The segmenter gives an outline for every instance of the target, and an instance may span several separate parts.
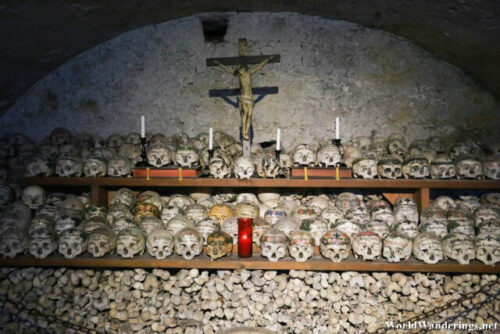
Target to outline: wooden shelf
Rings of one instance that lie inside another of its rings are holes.
[[[413,258],[400,263],[389,263],[384,260],[365,262],[351,258],[339,263],[334,263],[317,255],[305,262],[296,262],[288,257],[277,262],[271,262],[256,253],[252,258],[246,259],[238,258],[236,254],[232,254],[231,256],[212,261],[205,255],[201,255],[191,260],[187,261],[176,255],[171,256],[164,260],[157,260],[147,255],[143,255],[132,259],[125,259],[115,255],[102,258],[93,258],[89,256],[83,256],[73,259],[66,259],[56,255],[45,259],[38,259],[28,256],[24,256],[13,259],[0,259],[0,267],[69,267],[92,268],[170,268],[227,269],[252,269],[275,270],[301,270],[324,271],[349,271],[372,272],[382,271],[388,272],[471,273],[479,273],[500,274],[500,265],[488,266],[476,261],[468,265],[461,265],[453,261],[445,260],[433,265],[424,263]]]
[[[144,178],[113,178],[109,177],[101,178],[82,178],[44,177],[33,177],[29,178],[21,178],[20,182],[24,184],[34,184],[42,186],[91,186],[114,187],[186,187],[237,188],[367,188],[390,189],[419,189],[423,188],[434,189],[479,189],[500,190],[500,181],[492,180],[407,180],[403,179],[393,180],[383,180],[343,179],[339,180],[329,179],[311,179],[307,180],[297,179],[260,179],[256,178],[248,180],[239,180],[234,178],[224,179],[201,178],[183,179],[184,180],[161,178],[154,178],[148,180]]]

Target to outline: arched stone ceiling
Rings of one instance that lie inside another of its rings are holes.
[[[402,36],[433,53],[437,57],[459,67],[481,83],[495,95],[500,98],[500,1],[456,0],[425,1],[419,0],[378,0],[362,1],[332,0],[246,0],[169,0],[128,0],[89,1],[85,0],[50,0],[46,1],[32,0],[5,0],[0,3],[0,111],[4,111],[21,95],[46,74],[79,53],[124,32],[147,25],[204,12],[237,11],[285,11],[326,17],[354,22],[368,27],[380,29]]]

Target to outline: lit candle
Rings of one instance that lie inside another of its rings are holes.
[[[253,218],[244,218],[238,217],[238,253],[239,257],[248,258],[252,256],[252,246],[253,248],[252,239],[252,230]]]
[[[214,128],[210,127],[209,132],[209,150],[212,150],[213,148],[213,129]]]
[[[280,137],[281,131],[279,127],[277,130],[277,137],[276,150],[278,150],[279,152],[280,148]]]
[[[340,139],[339,130],[340,130],[339,123],[339,117],[336,117],[335,135],[336,140],[337,139]]]
[[[143,115],[141,115],[141,137],[143,138],[147,137],[145,135],[145,116]]]

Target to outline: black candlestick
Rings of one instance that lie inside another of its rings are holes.
[[[214,155],[214,149],[212,148],[213,149],[209,149],[208,152],[208,158],[210,159],[208,159],[210,163],[211,158],[212,159]]]
[[[332,139],[332,141],[333,145],[337,146],[340,152],[341,143],[341,139]],[[339,162],[338,165],[338,167],[342,168],[346,168],[347,167],[345,163],[343,162]]]
[[[277,161],[279,162],[280,160],[280,156],[281,150],[275,150],[275,156]]]
[[[135,165],[138,167],[148,167],[149,165],[147,161],[147,154],[146,143],[146,139],[145,137],[141,137],[141,155],[142,161],[140,161]]]

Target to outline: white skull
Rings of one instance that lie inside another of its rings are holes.
[[[260,217],[259,206],[253,203],[249,202],[240,202],[236,204],[235,209],[235,215],[236,217],[249,218],[256,220]]]
[[[118,134],[111,134],[107,139],[107,147],[109,147],[115,149],[119,148],[123,143],[124,142],[122,136]]]
[[[406,179],[412,178],[413,179],[421,179],[429,177],[429,165],[427,160],[425,157],[417,156],[409,157],[404,163],[402,167],[402,171],[403,175]]]
[[[344,214],[341,209],[334,207],[330,206],[323,209],[320,214],[320,218],[326,222],[329,230],[333,229],[334,225],[336,224],[337,220],[344,218]]]
[[[66,230],[59,235],[58,242],[58,252],[66,258],[74,258],[79,255],[86,251],[87,247],[87,238],[85,234],[81,231],[77,229],[70,229]]]
[[[184,208],[188,207],[189,205],[193,204],[193,201],[187,196],[179,194],[175,194],[169,197],[168,204],[170,206],[176,206],[184,210]]]
[[[258,246],[260,246],[260,239],[263,234],[268,230],[272,228],[272,226],[264,221],[263,220],[259,220],[259,221],[253,223],[252,232],[252,241]],[[234,239],[233,237],[233,242],[235,243]]]
[[[470,260],[474,259],[475,255],[474,236],[470,236],[465,234],[457,233],[450,233],[442,238],[441,242],[444,255],[448,258],[453,259],[462,264],[469,264]]]
[[[417,223],[419,218],[418,209],[416,203],[412,199],[408,198],[402,198],[396,202],[394,208],[394,214],[397,222],[408,220]]]
[[[195,148],[188,146],[180,146],[182,147],[178,147],[176,151],[173,159],[175,164],[180,166],[183,167],[192,168],[198,166],[200,163],[199,159],[199,155]]]
[[[230,235],[233,239],[233,244],[237,244],[238,242],[238,221],[237,217],[231,217],[223,222],[220,226],[222,231]],[[253,238],[253,233],[252,236]]]
[[[177,206],[172,205],[168,205],[164,207],[163,206],[161,213],[161,218],[164,224],[166,225],[170,219],[171,219],[176,216],[180,216],[184,215],[184,211],[182,209]]]
[[[481,177],[482,167],[480,161],[474,158],[470,157],[462,157],[457,160],[456,169],[456,174],[458,179],[476,179]]]
[[[80,177],[82,174],[83,167],[81,159],[76,157],[72,157],[68,156],[69,157],[59,157],[57,160],[55,170],[55,174],[61,177]]]
[[[334,145],[330,144],[323,146],[318,150],[316,158],[316,164],[320,166],[321,167],[334,167],[338,164],[340,163],[341,157],[338,147]]]
[[[168,146],[163,144],[158,144],[154,145],[152,144],[147,151],[147,160],[149,164],[155,167],[162,167],[166,166],[171,163],[172,159],[172,154]]]
[[[386,221],[379,219],[373,219],[365,225],[366,230],[371,231],[377,234],[382,239],[386,237],[389,233],[390,231],[390,227],[387,223]]]
[[[260,203],[257,197],[254,193],[241,193],[239,194],[238,194],[236,199],[236,203],[243,202],[249,202],[253,203],[257,205]]]
[[[80,226],[81,229],[84,233],[89,234],[93,231],[99,228],[107,228],[111,229],[111,225],[107,222],[106,218],[101,216],[95,216],[88,219],[83,220]]]
[[[172,254],[174,247],[174,237],[171,233],[164,229],[158,229],[151,232],[147,235],[146,245],[148,253],[155,258],[160,260],[164,259]]]
[[[153,216],[144,216],[141,220],[139,226],[144,235],[147,235],[152,231],[156,229],[164,228],[164,226],[163,222],[160,218]]]
[[[295,147],[293,153],[293,158],[292,156],[293,161],[296,166],[311,167],[313,167],[315,163],[316,159],[316,151],[315,153],[312,147],[311,147],[307,144],[300,144]]]
[[[204,219],[208,217],[208,209],[202,205],[198,204],[191,204],[187,206],[186,206],[184,210],[185,214],[188,218],[190,218],[196,223],[197,223]],[[162,209],[162,213],[163,215],[163,211]]]
[[[500,156],[498,155],[485,159],[482,163],[482,173],[486,178],[495,180],[499,180],[500,178]]]
[[[450,179],[455,178],[456,174],[456,168],[455,164],[448,155],[438,155],[431,161],[430,166],[430,174],[432,179]]]
[[[107,214],[107,210],[105,207],[101,206],[92,205],[87,208],[84,214],[84,218],[87,219],[98,216],[105,218],[106,218]]]
[[[133,219],[133,215],[129,208],[125,205],[121,203],[115,203],[117,204],[112,204],[109,208],[107,212],[106,218],[109,224],[113,225],[116,220],[123,218],[129,218]]]
[[[271,225],[274,225],[281,220],[285,219],[288,216],[286,212],[283,208],[277,207],[279,208],[272,209],[272,208],[265,211],[263,219],[265,222]]]
[[[253,162],[250,158],[244,157],[240,157],[235,160],[234,167],[234,173],[237,179],[250,179],[253,175],[255,170],[255,166]]]
[[[353,220],[363,225],[367,223],[371,220],[371,216],[369,212],[366,208],[367,207],[356,207],[348,210],[345,214],[345,218],[349,220]]]
[[[404,160],[406,156],[406,152],[407,148],[406,140],[403,135],[395,133],[392,133],[387,139],[386,143],[388,152],[392,155],[396,155],[397,156],[402,160]]]
[[[330,205],[330,200],[325,194],[317,196],[312,196],[309,200],[307,204],[307,206],[313,209],[317,214],[321,214],[322,211]]]
[[[475,230],[474,221],[470,219],[457,219],[459,220],[449,221],[448,224],[448,230],[450,233],[453,232],[465,234],[472,236],[475,236]]]
[[[52,253],[57,249],[57,240],[55,235],[47,229],[45,230],[38,230],[38,233],[32,234],[29,241],[29,253],[36,258],[41,259],[45,258]]]
[[[207,242],[207,237],[212,233],[218,230],[219,225],[218,225],[217,221],[214,220],[210,218],[205,218],[195,223],[197,229],[203,237],[204,243],[205,245]]]
[[[131,190],[127,188],[119,188],[112,199],[110,204],[112,205],[118,203],[120,203],[126,205],[129,209],[133,208],[136,202],[137,198],[134,192]]]
[[[136,145],[140,145],[141,143],[141,139],[140,134],[135,132],[132,132],[130,133],[124,137],[124,143],[129,144]]]
[[[351,243],[350,239],[348,235],[340,231],[336,230],[329,230],[321,237],[319,249],[322,256],[329,259],[333,262],[337,263],[343,260],[348,258],[351,253]]]
[[[433,200],[430,206],[434,208],[436,208],[447,211],[447,210],[456,208],[457,206],[455,202],[451,197],[447,196],[440,196]]]
[[[418,227],[418,232],[420,233],[427,232],[431,232],[435,234],[440,238],[441,238],[448,234],[448,230],[446,221],[431,219],[425,222]]]
[[[280,259],[286,256],[286,253],[288,240],[286,236],[283,232],[273,229],[269,229],[262,235],[260,239],[261,255],[267,258],[272,262],[276,262]]]
[[[191,260],[195,256],[199,255],[203,250],[203,238],[201,234],[197,230],[193,228],[184,228],[178,232],[175,236],[175,250],[177,254],[182,256],[186,260]]]
[[[396,220],[394,215],[392,211],[391,210],[381,209],[374,209],[371,214],[371,219],[374,220],[381,220],[385,222],[390,228],[392,227]]]
[[[476,226],[477,234],[481,234],[488,233],[493,235],[498,234],[500,234],[500,219],[496,219],[494,220],[490,220],[483,222]]]
[[[61,212],[75,217],[82,218],[84,215],[85,210],[85,206],[81,200],[77,198],[70,198],[65,200],[60,204],[60,206]]]
[[[216,156],[210,160],[209,165],[210,173],[214,178],[218,178],[221,179],[226,177],[230,177],[231,173],[231,164],[229,159],[225,159],[224,157]]]
[[[396,179],[402,177],[402,164],[400,158],[392,157],[387,158],[383,158],[377,162],[377,173],[380,178],[392,179]]]
[[[356,178],[372,179],[377,176],[377,162],[375,159],[367,157],[363,157],[354,161],[352,169],[353,173]]]
[[[299,231],[301,226],[298,222],[292,219],[288,218],[284,218],[277,222],[273,227],[275,229],[281,231],[289,238],[291,234],[296,231]]]
[[[496,265],[500,260],[500,234],[480,234],[475,237],[476,254],[476,258],[482,262],[487,265]]]
[[[135,256],[143,253],[145,249],[145,238],[143,234],[139,229],[135,228],[128,228],[130,229],[123,230],[118,233],[116,241],[116,253],[124,258],[131,258]]]
[[[95,257],[101,257],[108,253],[112,253],[115,249],[116,245],[116,235],[111,229],[107,228],[100,228],[93,231],[88,235],[87,242],[87,251]]]
[[[309,232],[303,231],[293,231],[289,236],[289,241],[288,248],[290,256],[296,260],[294,261],[300,262],[304,262],[314,254],[314,240],[312,236]]]
[[[402,221],[397,222],[392,226],[392,230],[397,232],[408,237],[408,238],[413,239],[418,233],[418,228],[417,223],[412,221],[406,220]]]
[[[82,220],[81,217],[77,217],[70,215],[62,214],[55,222],[55,226],[54,230],[57,235],[61,235],[64,231],[72,229],[78,226]]]
[[[353,220],[343,219],[339,219],[334,226],[334,229],[344,233],[351,238],[365,229],[363,225],[362,225],[358,222]]]
[[[175,236],[180,231],[185,228],[189,228],[193,229],[195,228],[195,224],[193,220],[187,217],[183,216],[175,216],[169,220],[165,228]]]
[[[441,245],[440,238],[431,232],[425,232],[417,234],[413,241],[413,253],[417,259],[421,260],[428,264],[434,264],[438,262],[443,259],[442,247]]]
[[[125,216],[115,218],[112,224],[112,228],[115,233],[118,233],[123,230],[130,228],[139,228],[139,226],[135,220],[133,218]],[[144,219],[140,222],[144,222],[145,219],[143,218]]]
[[[399,262],[403,260],[407,260],[410,256],[412,252],[412,241],[405,236],[398,233],[391,233],[383,239],[383,254],[384,258],[386,258],[388,262]]]
[[[44,176],[47,177],[53,175],[54,169],[49,162],[48,159],[40,156],[34,156],[25,160],[24,169],[25,167],[25,176],[30,177]]]
[[[105,160],[97,157],[91,156],[84,162],[83,167],[83,173],[85,177],[102,177],[106,176],[107,168],[107,164]]]
[[[108,162],[107,171],[107,175],[110,176],[115,177],[119,177],[130,176],[132,172],[132,167],[131,163],[127,158],[121,157],[117,157],[110,159]]]
[[[497,210],[494,206],[488,205],[482,205],[475,210],[473,214],[475,225],[478,226],[486,222],[490,221],[499,220],[500,216]]]
[[[60,127],[62,128],[55,128],[51,133],[49,136],[49,140],[55,145],[60,146],[66,144],[70,144],[72,141],[72,135],[71,133],[68,129]]]
[[[362,231],[354,236],[352,242],[352,246],[355,257],[357,258],[361,257],[365,261],[372,261],[379,258],[382,252],[382,241],[378,234],[371,231]]]
[[[25,188],[22,193],[22,199],[23,203],[31,209],[35,210],[43,206],[45,203],[47,197],[44,189],[40,187],[35,185],[32,185]]]
[[[5,258],[14,258],[16,255],[25,253],[28,247],[28,242],[27,235],[21,230],[11,228],[2,232],[0,239],[0,255]]]

